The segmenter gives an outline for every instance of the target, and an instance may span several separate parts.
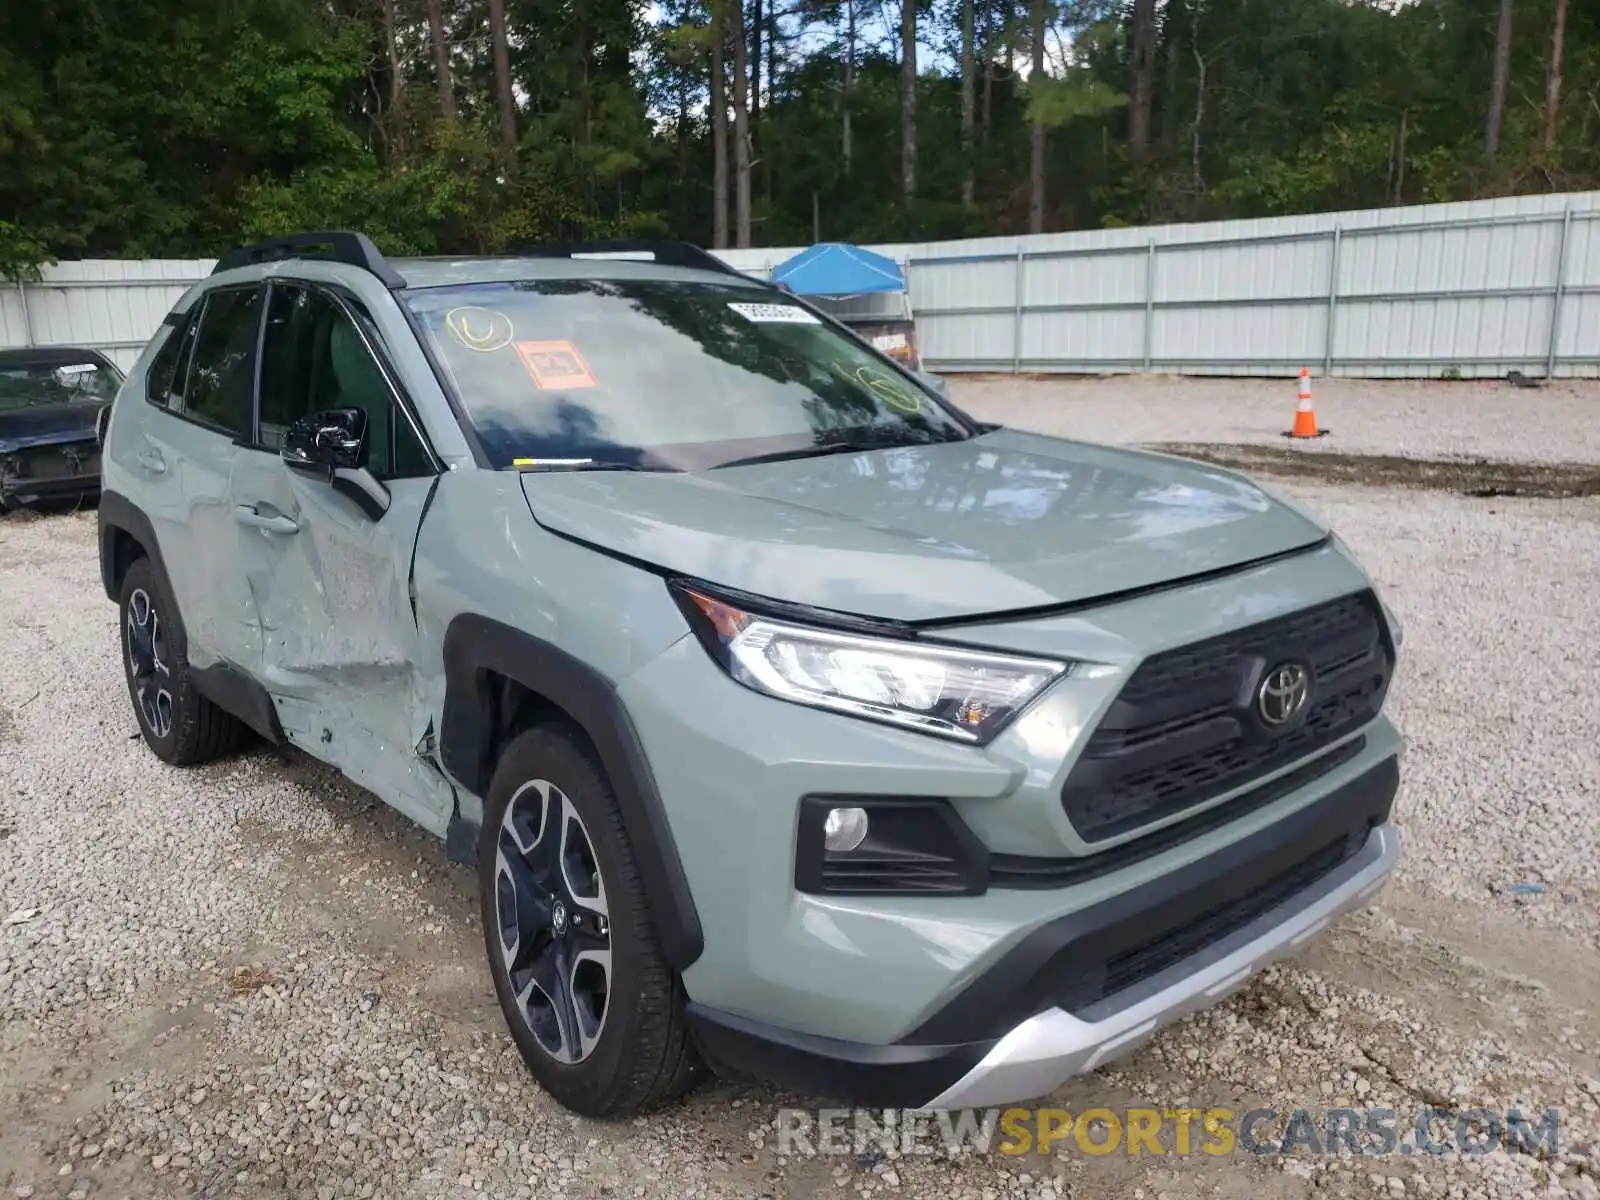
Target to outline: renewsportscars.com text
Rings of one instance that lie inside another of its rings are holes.
[[[1425,1108],[1409,1112],[1385,1108],[1272,1109],[1101,1107],[1072,1112],[1065,1108],[1011,1108],[955,1112],[878,1109],[781,1109],[774,1126],[778,1154],[803,1156],[856,1155],[872,1152],[899,1155],[1073,1153],[1092,1155],[1348,1155],[1362,1157],[1487,1153],[1502,1146],[1508,1153],[1559,1153],[1561,1116],[1553,1107],[1530,1119],[1518,1110]]]

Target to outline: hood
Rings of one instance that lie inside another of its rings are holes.
[[[0,453],[94,438],[96,415],[109,401],[94,402],[75,401],[67,403],[0,409]]]
[[[1185,460],[1001,430],[966,441],[725,468],[696,473],[524,473],[522,484],[535,518],[552,531],[682,574],[772,598],[855,614],[905,621],[946,620],[1070,603],[1243,564],[1317,543],[1327,530],[1235,474]]]

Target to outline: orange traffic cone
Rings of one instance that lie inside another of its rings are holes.
[[[1298,401],[1292,428],[1285,436],[1293,438],[1314,438],[1326,435],[1329,431],[1325,429],[1319,430],[1314,410],[1310,380],[1310,369],[1303,367],[1300,372],[1299,381]]]

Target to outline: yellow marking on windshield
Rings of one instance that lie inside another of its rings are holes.
[[[479,306],[460,306],[445,313],[445,326],[452,338],[467,349],[479,352],[492,352],[503,348],[511,342],[515,334],[511,321],[504,313]]]
[[[878,369],[868,366],[862,366],[852,370],[835,360],[829,366],[843,378],[864,387],[888,406],[904,414],[915,415],[921,411],[922,399],[916,392],[903,382]]]

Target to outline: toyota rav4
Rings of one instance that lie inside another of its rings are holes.
[[[680,1094],[709,1068],[864,1103],[927,1108],[983,1106],[1041,1096],[1220,997],[1375,894],[1395,864],[1399,734],[1381,712],[1401,635],[1366,575],[1324,524],[1234,473],[1168,456],[1051,438],[982,423],[817,309],[680,242],[544,246],[501,258],[387,260],[360,234],[280,237],[230,253],[180,300],[121,388],[104,429],[100,554],[139,730],[156,757],[183,766],[231,752],[248,732],[324,760],[432,832],[477,875],[489,971],[513,1039],[538,1083],[581,1114],[630,1113]]]

